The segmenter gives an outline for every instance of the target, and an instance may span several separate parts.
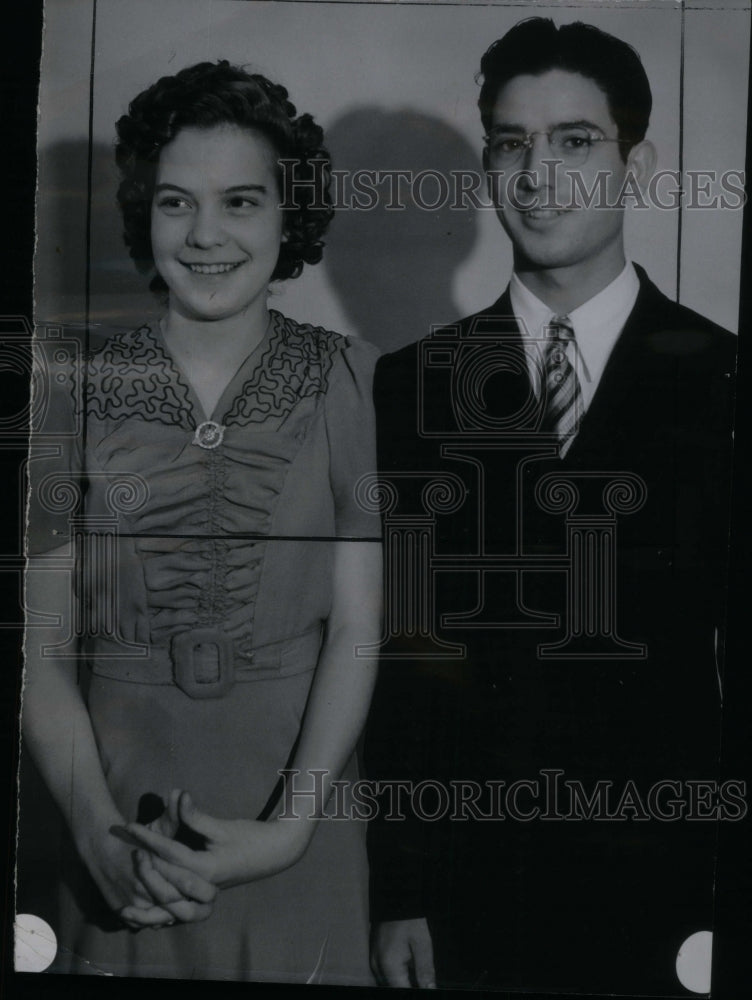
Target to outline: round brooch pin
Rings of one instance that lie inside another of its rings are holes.
[[[213,421],[205,421],[196,427],[195,433],[192,443],[204,449],[213,449],[219,446],[223,440],[225,430],[224,426]]]

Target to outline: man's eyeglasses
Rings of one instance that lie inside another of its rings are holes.
[[[548,131],[540,131],[525,133],[511,131],[503,126],[494,127],[483,138],[489,153],[497,163],[505,167],[514,165],[520,160],[524,152],[532,148],[533,136],[544,135],[548,137],[549,147],[554,157],[571,166],[583,164],[596,144],[604,142],[629,143],[624,140],[606,137],[598,130],[590,127],[575,125],[559,125]]]

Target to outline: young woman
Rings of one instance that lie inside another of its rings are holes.
[[[46,428],[72,428],[61,458],[32,460],[27,606],[62,616],[60,630],[29,630],[23,713],[25,739],[67,822],[75,858],[63,866],[57,969],[148,976],[368,984],[366,878],[362,822],[320,817],[333,780],[354,777],[353,752],[368,706],[376,665],[355,650],[378,639],[381,588],[378,525],[356,502],[356,481],[374,467],[370,380],[376,352],[369,344],[287,319],[266,305],[269,282],[294,276],[322,256],[321,237],[332,215],[328,193],[329,167],[321,130],[309,115],[298,116],[284,88],[222,62],[194,65],[139,94],[118,124],[119,202],[129,251],[167,307],[161,320],[109,340],[48,406]],[[71,573],[52,572],[50,558],[75,553],[78,651],[60,644],[70,619]],[[118,516],[115,563],[105,557],[101,516]],[[74,520],[59,499],[61,486],[82,494]],[[282,792],[280,770],[299,772]],[[74,523],[76,548],[62,546]],[[297,182],[285,189],[283,169]]]

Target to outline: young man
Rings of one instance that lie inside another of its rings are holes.
[[[375,380],[381,476],[392,498],[387,521],[390,630],[365,745],[369,776],[384,783],[379,813],[370,830],[375,971],[389,985],[508,987],[636,993],[676,993],[678,949],[694,932],[711,930],[715,823],[734,791],[717,787],[724,573],[729,495],[734,337],[664,296],[641,269],[624,258],[622,192],[644,187],[654,169],[655,151],[645,138],[651,107],[650,87],[638,56],[628,45],[594,27],[535,18],[520,23],[485,52],[479,105],[486,134],[485,164],[499,219],[514,247],[514,275],[493,306],[380,361]],[[431,486],[441,482],[446,496],[431,507]],[[417,539],[431,536],[421,564]]]

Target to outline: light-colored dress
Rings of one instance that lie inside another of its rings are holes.
[[[356,482],[375,465],[371,386],[376,349],[364,342],[292,321],[273,311],[268,335],[237,372],[207,422],[187,382],[176,368],[154,323],[108,341],[86,366],[82,404],[67,407],[78,419],[57,457],[33,459],[29,538],[31,550],[42,551],[61,545],[72,527],[86,553],[74,582],[82,601],[87,663],[81,678],[108,784],[123,817],[148,822],[157,816],[173,787],[189,790],[198,809],[220,818],[268,816],[279,790],[279,771],[291,761],[331,604],[333,549],[339,539],[378,537],[378,522],[357,503]],[[133,933],[112,919],[81,863],[65,863],[58,938],[62,945],[55,968],[140,976],[368,984],[365,830],[363,822],[324,819],[301,862],[276,876],[221,891],[208,921]],[[65,419],[52,400],[45,425],[59,429]],[[84,500],[71,512],[70,495],[80,488]],[[343,778],[356,777],[354,760]]]

